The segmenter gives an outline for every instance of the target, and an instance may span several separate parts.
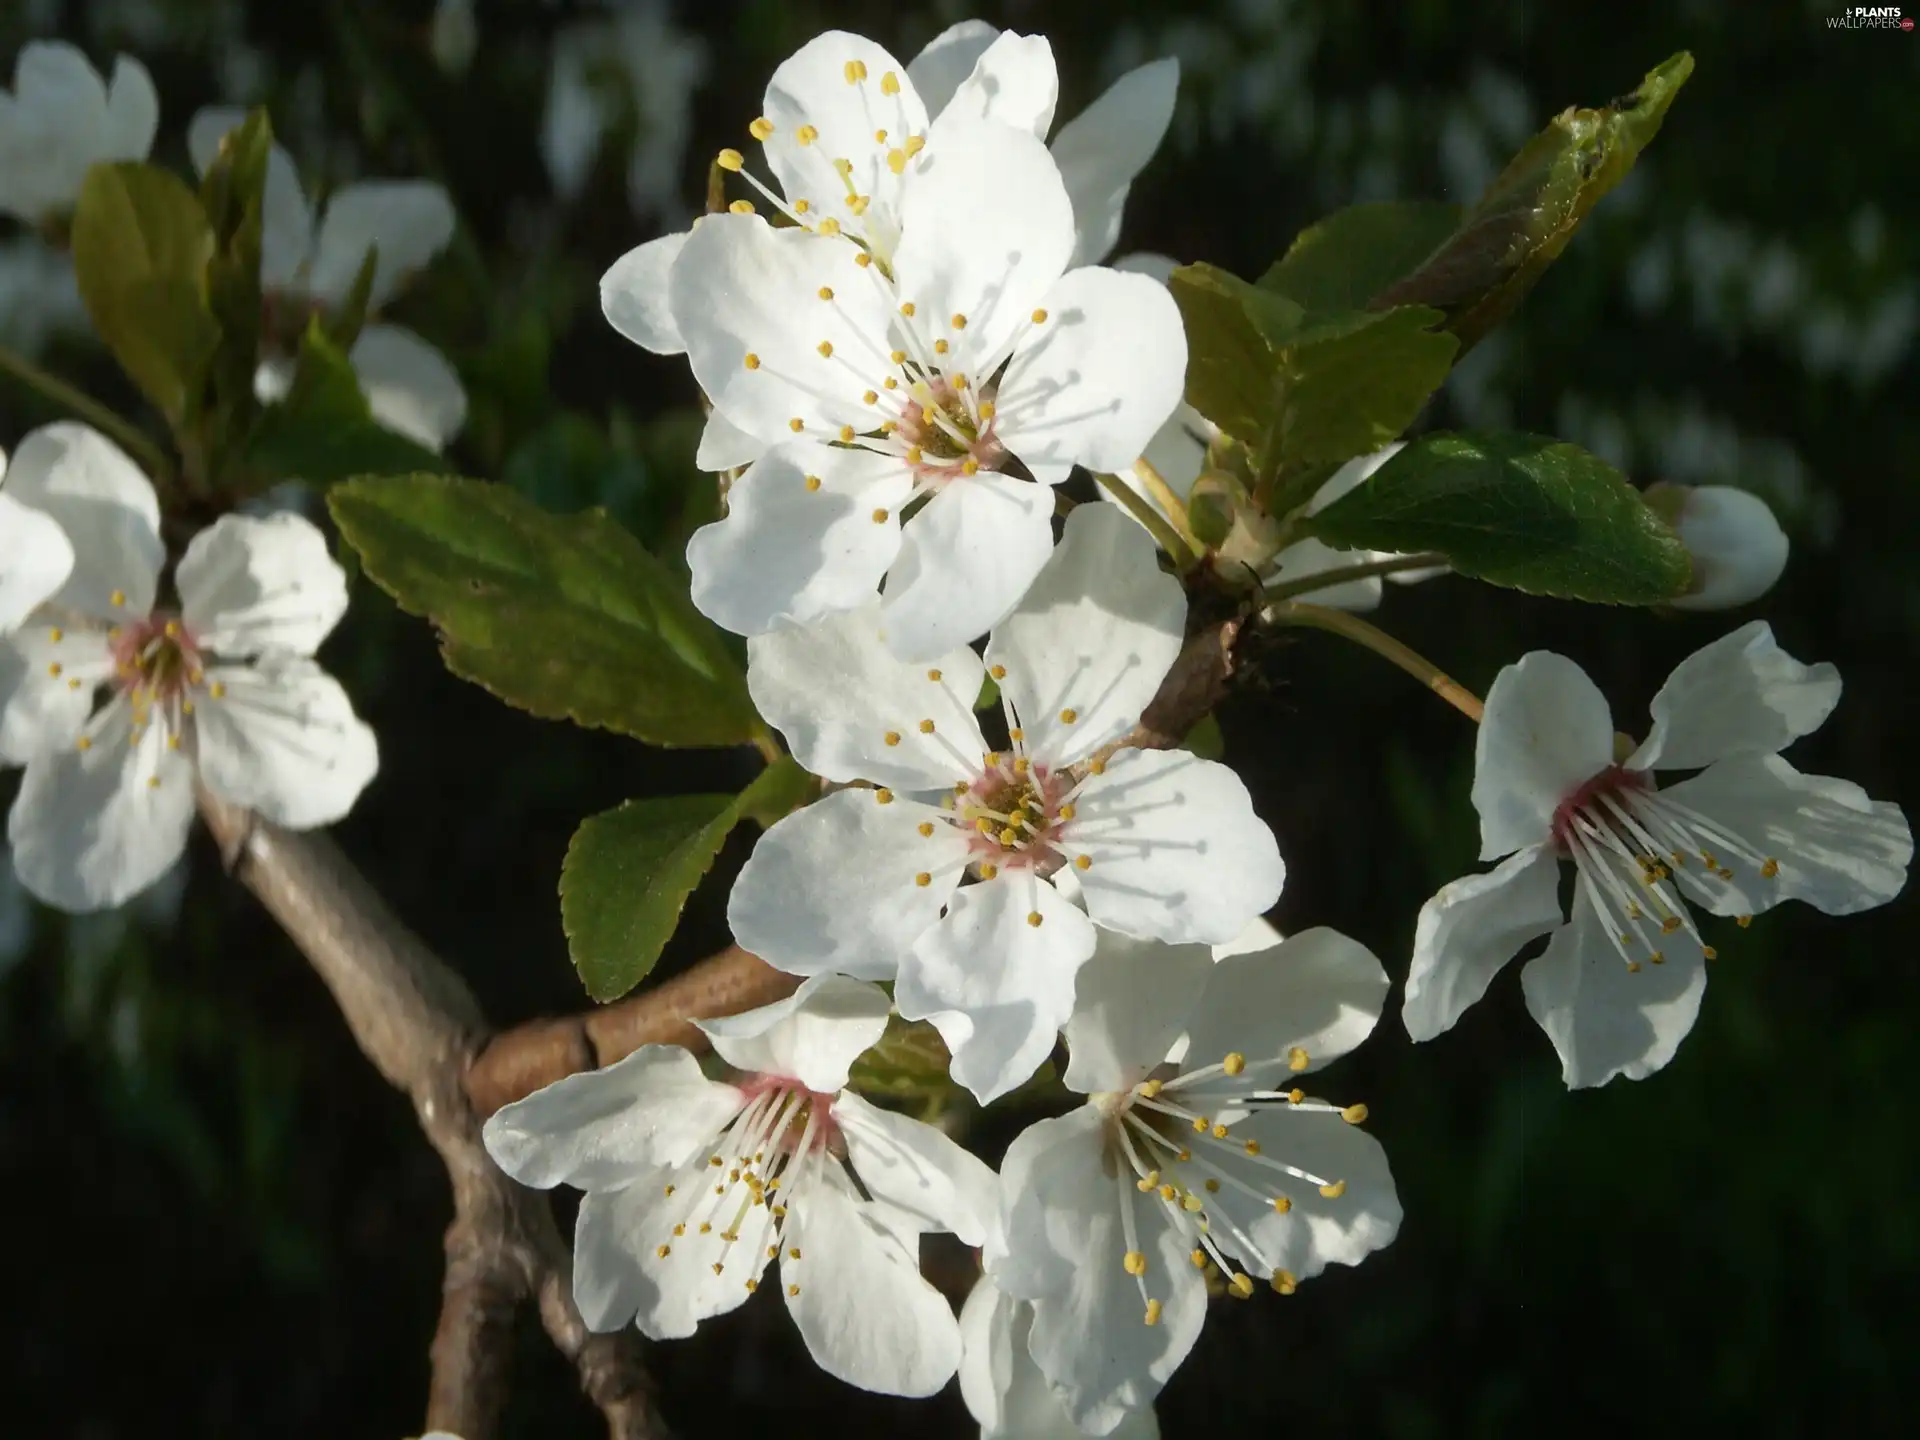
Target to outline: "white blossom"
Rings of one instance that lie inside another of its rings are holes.
[[[981,1440],[1078,1440],[1083,1434],[1032,1359],[1027,1348],[1033,1307],[1004,1293],[987,1274],[981,1274],[962,1309],[960,1323],[963,1350],[958,1376],[961,1394],[978,1425]],[[1151,1405],[1128,1412],[1110,1434],[1114,1440],[1159,1440],[1160,1430]]]
[[[290,155],[276,143],[270,150],[263,201],[261,280],[270,342],[281,344],[299,335],[309,314],[328,312],[346,301],[370,250],[378,251],[367,310],[372,315],[394,297],[407,277],[430,262],[450,242],[456,221],[451,201],[443,187],[427,181],[367,180],[336,190],[318,217],[309,203]],[[468,402],[456,373],[437,349],[406,327],[375,321],[365,324],[348,355],[375,419],[431,450],[439,450],[464,425]],[[226,135],[245,121],[245,111],[214,106],[197,112],[189,127],[189,147],[195,164],[204,174]],[[276,351],[263,358],[255,377],[255,390],[264,403],[282,400],[291,385],[295,367],[292,357]]]
[[[779,822],[762,837],[732,890],[728,917],[739,943],[782,970],[893,979],[900,1014],[934,1023],[953,1052],[952,1076],[987,1102],[1030,1076],[1072,1008],[1075,973],[1095,948],[1095,924],[1138,936],[1211,943],[1228,941],[1279,896],[1284,870],[1273,838],[1232,770],[1181,751],[1107,750],[1132,729],[1180,651],[1186,604],[1178,583],[1156,567],[1151,540],[1108,506],[1085,505],[1069,516],[1064,539],[1015,613],[994,632],[982,660],[962,646],[924,666],[897,661],[884,644],[883,617],[874,606],[750,640],[748,682],[757,705],[808,769],[835,782],[865,781],[878,788],[846,788]],[[1007,746],[990,746],[972,708],[987,675],[997,682],[1006,712]]]
[[[1767,503],[1751,492],[1723,485],[1682,486],[1658,483],[1644,491],[1645,499],[1670,523],[1688,550],[1694,574],[1688,593],[1670,602],[1676,610],[1719,610],[1748,604],[1771,589],[1785,569],[1789,554],[1789,540]]]
[[[34,225],[51,221],[74,206],[87,171],[96,163],[145,160],[151,148],[159,117],[159,100],[148,72],[136,58],[117,55],[110,80],[104,80],[78,48],[64,41],[35,41],[23,47],[16,60],[12,92],[0,91],[0,211]]]
[[[346,582],[318,530],[299,516],[228,516],[194,538],[177,567],[178,611],[156,604],[164,555],[153,488],[131,459],[85,425],[63,423],[37,430],[17,449],[0,495],[0,521],[33,511],[61,527],[71,556],[62,579],[0,644],[0,762],[26,767],[7,826],[14,864],[24,886],[47,903],[78,912],[118,905],[159,878],[182,853],[195,805],[194,784],[296,830],[330,823],[344,816],[377,769],[377,744],[340,686],[309,658],[347,608]],[[47,567],[31,590],[44,590],[56,567]]]
[[[933,1127],[871,1105],[846,1087],[851,1065],[884,1032],[890,1005],[878,987],[837,976],[819,976],[786,1001],[732,1018],[697,1022],[736,1074],[728,1081],[708,1080],[684,1048],[651,1044],[603,1070],[571,1076],[497,1112],[483,1129],[488,1150],[507,1173],[538,1189],[566,1183],[584,1191],[575,1237],[574,1294],[584,1320],[597,1332],[633,1323],[652,1339],[678,1338],[745,1301],[777,1260],[781,1293],[811,1355],[829,1374],[872,1391],[915,1396],[934,1393],[954,1375],[961,1354],[957,1324],[944,1298],[919,1275],[918,1244],[923,1232],[950,1231],[966,1244],[983,1243],[996,1206],[996,1178],[985,1165]]]
[[[1333,931],[1315,928],[1267,950],[1217,960],[1202,946],[1168,946],[1102,934],[1100,951],[1081,972],[1079,997],[1065,1033],[1071,1058],[1063,1082],[1088,1098],[1076,1111],[1031,1126],[1009,1146],[1002,1167],[1002,1229],[984,1257],[988,1273],[1004,1293],[1033,1306],[1026,1350],[1078,1427],[1104,1435],[1146,1407],[1196,1343],[1206,1313],[1209,1277],[1236,1298],[1250,1298],[1261,1283],[1284,1295],[1331,1263],[1355,1264],[1393,1240],[1402,1214],[1383,1150],[1358,1127],[1367,1109],[1312,1099],[1296,1077],[1349,1051],[1371,1032],[1385,999],[1387,976],[1367,949]],[[1164,1059],[1183,1031],[1190,1043],[1177,1064]]]
[[[1420,912],[1402,1016],[1411,1036],[1422,1041],[1447,1030],[1524,944],[1550,932],[1548,948],[1522,972],[1527,1008],[1553,1041],[1569,1087],[1601,1085],[1618,1074],[1640,1079],[1667,1064],[1696,1018],[1711,958],[1686,901],[1741,922],[1790,898],[1837,916],[1883,905],[1901,890],[1913,848],[1902,811],[1843,780],[1802,774],[1776,753],[1821,725],[1840,699],[1841,680],[1831,665],[1804,666],[1780,649],[1766,623],[1754,621],[1703,648],[1677,666],[1651,704],[1653,727],[1642,744],[1615,734],[1606,699],[1576,664],[1554,653],[1536,650],[1501,672],[1490,691],[1477,741],[1473,800],[1481,820],[1482,860],[1504,859],[1497,868],[1444,886]],[[1570,917],[1558,898],[1562,861],[1576,869]],[[1675,770],[1701,772],[1662,789],[1655,774]]]

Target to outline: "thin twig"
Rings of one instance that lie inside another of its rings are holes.
[[[92,397],[10,349],[0,345],[0,368],[65,410],[77,416],[125,449],[158,484],[164,485],[171,476],[171,466],[164,451],[152,440],[131,423]]]
[[[1383,559],[1334,568],[1303,576],[1297,580],[1265,585],[1261,589],[1267,601],[1276,602],[1314,593],[1353,581],[1405,571],[1447,566],[1446,557],[1437,553],[1428,552],[1390,556]]]
[[[335,845],[322,835],[289,833],[203,791],[200,809],[238,880],[253,892],[301,950],[336,1000],[357,1044],[383,1076],[412,1101],[422,1132],[445,1163],[453,1191],[454,1218],[445,1236],[447,1259],[440,1318],[433,1341],[426,1429],[452,1432],[470,1440],[492,1440],[504,1404],[514,1316],[521,1304],[535,1303],[551,1338],[576,1366],[583,1389],[603,1411],[611,1440],[654,1440],[665,1435],[632,1331],[602,1337],[589,1334],[571,1300],[570,1265],[545,1197],[517,1185],[494,1165],[481,1140],[481,1118],[467,1098],[463,1077],[489,1036],[486,1021],[469,987],[402,923]]]
[[[1338,634],[1375,652],[1421,682],[1476,723],[1482,720],[1485,707],[1479,698],[1418,653],[1371,624],[1340,610],[1293,601],[1267,607],[1258,616],[1263,624],[1315,628]]]

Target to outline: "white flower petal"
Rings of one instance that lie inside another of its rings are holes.
[[[697,1156],[704,1164],[706,1148],[746,1105],[746,1098],[737,1088],[705,1078],[696,1060],[680,1046],[649,1044],[605,1068],[572,1074],[498,1110],[483,1126],[483,1140],[496,1165],[521,1183],[541,1190],[564,1184],[587,1191],[620,1190],[655,1168],[684,1166]]]
[[[987,747],[972,708],[985,674],[974,652],[961,646],[938,656],[931,667],[901,662],[886,648],[875,604],[826,618],[807,628],[785,627],[749,640],[748,686],[758,712],[780,731],[797,759],[811,772],[836,783],[864,779],[908,791],[935,791],[972,777]]]
[[[716,409],[708,417],[699,441],[695,459],[696,469],[712,472],[733,469],[749,465],[762,456],[768,448],[764,442],[737,427]]]
[[[986,363],[1004,355],[1013,338],[1031,326],[1031,313],[1065,272],[1074,244],[1071,204],[1046,147],[1029,132],[990,122],[944,119],[930,140],[901,195],[901,239],[893,264],[899,298],[916,306],[921,333],[950,342],[952,370],[983,380]],[[965,316],[964,329],[951,324],[954,315]],[[1155,416],[1146,433],[1164,416]]]
[[[767,161],[789,203],[806,199],[814,215],[843,215],[849,187],[834,166],[836,158],[851,161],[850,179],[858,193],[873,197],[881,213],[890,211],[901,180],[887,167],[887,153],[928,130],[927,114],[911,83],[902,83],[893,95],[884,93],[889,73],[904,81],[906,68],[876,42],[844,31],[828,31],[816,37],[778,67],[768,83],[761,113],[775,128],[762,145]],[[813,126],[814,137],[803,145],[798,137],[802,126]],[[862,67],[865,78],[850,81],[848,66]],[[882,128],[890,139],[880,143],[873,137]]]
[[[1316,491],[1307,508],[1308,515],[1316,514],[1359,487],[1403,449],[1405,442],[1395,442],[1381,449],[1345,462]]]
[[[1632,769],[1688,769],[1704,767],[1733,756],[1770,754],[1820,727],[1839,701],[1842,681],[1832,664],[1803,665],[1779,647],[1767,622],[1754,620],[1700,649],[1677,665],[1648,707],[1654,722],[1646,740],[1627,762]]]
[[[703,1155],[696,1163],[679,1169],[646,1171],[625,1189],[584,1195],[575,1232],[574,1293],[589,1328],[609,1331],[630,1322],[651,1339],[678,1339],[692,1335],[701,1321],[736,1308],[749,1297],[748,1281],[757,1282],[769,1263],[763,1243],[724,1245],[718,1234],[674,1236],[674,1227],[687,1212],[685,1196],[711,1197],[710,1170]],[[712,1210],[732,1216],[737,1195],[714,1196]]]
[[[1214,962],[1206,946],[1171,946],[1155,940],[1138,940],[1099,930],[1094,955],[1077,973],[1074,1009],[1063,1028],[1070,1059],[1062,1081],[1068,1088],[1084,1094],[1125,1090],[1145,1079],[1165,1058],[1186,1025]]]
[[[151,77],[142,63],[132,56],[118,55],[108,87],[102,159],[118,161],[142,161],[149,155],[159,121],[159,99]]]
[[[423,268],[447,246],[455,230],[455,213],[446,189],[429,181],[369,180],[348,185],[331,195],[318,228],[308,280],[308,291],[323,302],[338,303],[347,298],[370,249],[378,249],[368,307],[377,310],[392,297],[406,277]]]
[[[15,451],[5,475],[5,493],[17,502],[41,512],[62,527],[75,558],[64,584],[53,598],[55,604],[98,618],[143,616],[152,609],[165,550],[160,537],[158,504],[151,482],[130,457],[102,434],[78,422],[56,422],[29,433]]]
[[[1017,871],[954,892],[944,919],[923,931],[900,965],[894,1000],[903,1019],[928,1019],[940,1032],[952,1055],[951,1076],[985,1105],[1028,1080],[1050,1051],[1057,1032],[1073,1012],[1075,974],[1094,951],[1095,931],[1085,915],[1044,882]]]
[[[1061,128],[1051,147],[1072,201],[1078,238],[1073,264],[1093,264],[1105,257],[1117,242],[1123,208],[1132,182],[1157,151],[1174,114],[1179,74],[1178,60],[1168,57],[1145,64],[1120,77],[1099,99]]]
[[[113,158],[107,128],[108,98],[104,82],[78,48],[64,41],[35,41],[23,46],[16,60],[12,95],[0,89],[0,212],[13,213],[31,225],[73,205],[90,164]]]
[[[936,1127],[872,1105],[850,1090],[836,1096],[831,1113],[847,1145],[848,1158],[864,1192],[904,1213],[920,1229],[950,1232],[966,1245],[980,1245],[998,1224],[999,1180],[990,1168]]]
[[[378,323],[365,325],[348,355],[375,421],[437,453],[465,424],[469,402],[457,372],[439,350],[410,329],[396,325]]]
[[[302,516],[285,512],[267,516],[229,514],[195,536],[178,566],[176,581],[183,603],[182,619],[196,642],[229,658],[247,658],[272,650],[310,657],[347,611],[348,593],[345,574],[332,558],[322,531]]]
[[[1006,667],[1000,684],[1032,755],[1052,767],[1078,762],[1131,730],[1154,697],[1182,648],[1187,606],[1180,582],[1160,569],[1153,540],[1117,507],[1081,505],[1068,517],[1062,540],[1015,610],[995,627],[985,653],[988,664]]]
[[[844,425],[861,432],[877,427],[876,413],[861,397],[889,367],[883,349],[893,311],[883,288],[854,262],[859,250],[847,241],[791,227],[776,230],[757,215],[706,216],[695,224],[674,266],[668,302],[697,380],[719,410],[741,429],[769,444],[790,441],[800,432],[820,440],[836,439]]]
[[[904,801],[881,805],[871,789],[840,791],[776,823],[760,839],[736,881],[729,899],[728,919],[737,942],[778,969],[802,975],[833,971],[863,979],[890,979],[916,938],[936,921],[966,859],[968,845],[950,827],[936,823],[931,837],[919,836],[916,825],[939,813]],[[915,884],[917,872],[935,876],[927,887]]]
[[[48,515],[14,500],[9,494],[0,490],[0,636],[19,628],[33,610],[59,592],[71,572],[74,561],[73,550],[59,524]]]
[[[1693,862],[1675,869],[1684,889],[1720,915],[1755,914],[1787,899],[1798,899],[1829,915],[1849,915],[1888,903],[1903,889],[1913,849],[1909,823],[1897,804],[1873,801],[1860,787],[1842,779],[1804,774],[1778,756],[1747,755],[1721,761],[1699,775],[1659,793],[1663,798],[1689,807],[1759,851],[1762,861],[1718,852],[1720,863],[1734,872],[1731,878],[1709,877]],[[1763,872],[1764,859],[1777,861],[1777,873],[1769,879]]]
[[[1702,950],[1683,929],[1662,939],[1664,964],[1641,963],[1637,972],[1629,969],[1583,895],[1576,894],[1571,922],[1555,933],[1545,952],[1522,969],[1522,985],[1528,1010],[1551,1040],[1562,1061],[1564,1082],[1570,1089],[1602,1085],[1618,1075],[1639,1080],[1666,1066],[1693,1025],[1708,981]]]
[[[1102,472],[1129,468],[1181,403],[1188,354],[1180,313],[1168,290],[1145,277],[1089,266],[1066,274],[1038,301],[1047,318],[1022,337],[999,386],[995,427],[1001,442],[1031,466],[1080,464]]]
[[[1271,908],[1280,893],[1285,871],[1272,833],[1254,812],[1245,786],[1230,768],[1183,753],[1124,750],[1107,763],[1104,774],[1090,778],[1076,800],[1077,817],[1064,828],[1060,847],[1071,855],[1090,855],[1091,867],[1079,875],[1089,913],[1098,924],[1131,935],[1175,942],[1219,943],[1232,939],[1253,917]]]
[[[1747,604],[1769,591],[1783,572],[1789,556],[1789,540],[1769,506],[1755,494],[1732,487],[1710,485],[1685,488],[1673,526],[1688,550],[1693,564],[1693,587],[1689,593],[1669,602],[1676,610],[1719,610]]]
[[[686,350],[668,302],[669,274],[687,240],[689,231],[667,234],[628,251],[605,272],[600,283],[601,305],[606,319],[620,334],[654,354],[674,355]]]
[[[1079,1440],[1082,1435],[1029,1354],[1030,1308],[1003,1293],[988,1275],[982,1275],[970,1293],[960,1317],[963,1352],[959,1374],[961,1393],[981,1431],[981,1440]],[[1111,1440],[1159,1440],[1160,1430],[1151,1407],[1129,1413],[1109,1435]]]
[[[950,123],[978,120],[992,121],[1031,132],[1037,139],[1044,140],[1051,125],[1058,96],[1058,76],[1051,48],[1044,36],[1025,36],[1008,31],[1000,33],[980,55],[973,69],[941,110],[941,120]]]
[[[24,765],[41,751],[73,745],[93,710],[95,684],[84,681],[76,686],[67,672],[107,671],[113,662],[104,634],[96,631],[65,631],[59,643],[51,640],[54,629],[41,624],[0,640],[0,764]],[[54,664],[62,666],[62,675],[52,674]]]
[[[210,791],[288,829],[301,830],[335,823],[346,815],[378,771],[378,745],[373,730],[358,718],[343,687],[314,662],[295,656],[273,656],[250,666],[215,666],[206,671],[209,682],[225,686],[222,697],[201,699],[196,712],[201,776]]]
[[[632,1323],[647,1287],[641,1278],[637,1258],[642,1228],[660,1212],[661,1191],[672,1172],[661,1168],[637,1177],[630,1189],[589,1193],[583,1197],[576,1218],[572,1263],[572,1291],[575,1304],[589,1330],[598,1334],[619,1331]]]
[[[921,99],[930,118],[937,118],[951,100],[961,84],[971,75],[977,62],[1001,32],[988,21],[969,19],[956,23],[929,42],[907,65],[907,76]]]
[[[1109,1174],[1102,1116],[1085,1105],[1065,1116],[1035,1124],[1014,1140],[1002,1165],[1009,1249],[991,1272],[1003,1289],[1035,1305],[1028,1351],[1077,1425],[1091,1433],[1109,1432],[1130,1412],[1145,1408],[1190,1351],[1204,1322],[1207,1298],[1201,1274],[1190,1264],[1185,1241],[1157,1213],[1158,1200],[1139,1197],[1130,1174]],[[1158,1324],[1145,1325],[1140,1283],[1122,1267],[1126,1244],[1119,1205],[1134,1205],[1142,1251],[1147,1255],[1146,1292],[1163,1303]]]
[[[920,664],[968,643],[1000,622],[1018,602],[1052,553],[1055,497],[1051,486],[986,471],[950,482],[903,527],[900,550],[886,578],[882,616],[889,647],[901,660]]]
[[[902,544],[898,511],[912,493],[913,473],[897,458],[857,448],[845,449],[798,441],[766,450],[728,489],[726,516],[697,530],[687,547],[694,605],[724,628],[754,637],[788,621],[805,624],[870,601]]]
[[[121,698],[98,725],[88,748],[66,747],[41,752],[28,762],[7,826],[14,866],[24,888],[46,903],[75,913],[110,908],[132,898],[161,877],[181,856],[195,809],[192,763],[183,751],[169,748],[164,725],[151,724],[135,738],[130,705]]]
[[[1556,809],[1577,787],[1607,770],[1614,759],[1612,718],[1604,696],[1576,663],[1552,652],[1534,651],[1500,671],[1486,697],[1485,713],[1477,735],[1472,800],[1481,820],[1483,861],[1547,839]]]
[[[780,1264],[786,1304],[814,1361],[828,1374],[875,1393],[918,1397],[934,1394],[953,1377],[961,1358],[958,1325],[944,1297],[921,1277],[917,1257],[872,1220],[836,1173],[794,1199],[784,1238],[804,1258],[795,1262],[789,1253]]]
[[[1291,586],[1314,575],[1371,561],[1379,557],[1376,552],[1337,549],[1315,538],[1309,537],[1282,548],[1275,556],[1267,583]],[[1382,578],[1376,575],[1356,580],[1350,580],[1298,593],[1315,604],[1363,614],[1378,607],[1383,595]]]
[[[1373,1031],[1384,1005],[1389,981],[1378,959],[1365,946],[1330,928],[1320,927],[1296,933],[1273,949],[1229,957],[1211,965],[1203,991],[1188,1021],[1190,1066],[1214,1064],[1230,1053],[1239,1052],[1250,1062],[1287,1058],[1296,1047],[1307,1052],[1309,1068],[1317,1068],[1353,1050]]]
[[[693,1021],[711,1040],[720,1057],[738,1070],[799,1080],[812,1092],[830,1094],[845,1086],[852,1063],[883,1036],[891,1009],[889,998],[877,986],[837,975],[821,974],[809,979],[788,998],[738,1015]]]
[[[1207,1201],[1209,1210],[1216,1208],[1233,1217],[1235,1227],[1255,1241],[1263,1258],[1302,1281],[1318,1274],[1329,1264],[1357,1264],[1395,1239],[1403,1214],[1384,1151],[1377,1140],[1336,1113],[1267,1108],[1232,1124],[1233,1139],[1256,1142],[1262,1155],[1346,1186],[1338,1198],[1328,1198],[1313,1183],[1278,1177],[1251,1159],[1221,1151],[1214,1157],[1221,1168],[1266,1195],[1284,1194],[1291,1203],[1285,1215],[1233,1185],[1225,1185]],[[1214,1233],[1225,1249],[1251,1264],[1259,1263],[1218,1227]],[[1264,1281],[1273,1278],[1267,1273],[1252,1277]]]
[[[277,142],[270,147],[262,205],[262,253],[261,284],[270,291],[288,288],[306,264],[313,249],[313,217],[292,158]],[[189,125],[187,145],[196,168],[203,176],[217,154],[222,140],[247,119],[247,111],[237,107],[206,107],[196,113]]]
[[[1248,954],[1271,949],[1281,943],[1285,937],[1272,923],[1263,917],[1255,917],[1232,940],[1211,946],[1211,952],[1216,962],[1236,955]]]
[[[1423,907],[1418,918],[1412,958],[1406,982],[1402,1020],[1414,1041],[1427,1041],[1451,1028],[1463,1013],[1484,995],[1493,978],[1528,942],[1560,925],[1565,917],[1558,896],[1560,863],[1549,846],[1542,844],[1522,848],[1490,872],[1466,876],[1446,884]]]

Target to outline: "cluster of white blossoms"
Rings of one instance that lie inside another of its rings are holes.
[[[139,467],[110,441],[84,425],[60,422],[27,435],[0,477],[0,765],[25,767],[6,828],[13,864],[25,889],[51,905],[77,912],[117,906],[157,880],[182,854],[196,804],[196,785],[291,829],[324,825],[344,816],[378,768],[376,740],[339,685],[311,657],[348,607],[346,580],[317,528],[297,515],[227,516],[194,537],[170,575],[177,604],[161,599],[166,556],[154,488]]]

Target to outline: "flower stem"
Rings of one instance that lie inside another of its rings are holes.
[[[156,482],[163,482],[170,476],[171,468],[164,451],[134,425],[75,387],[4,346],[0,346],[0,369],[109,437],[135,458]]]
[[[1141,522],[1173,560],[1178,573],[1185,574],[1197,564],[1197,556],[1167,521],[1150,504],[1116,476],[1097,472],[1095,478],[1102,488]]]
[[[761,755],[766,765],[776,765],[785,755],[778,742],[770,731],[763,727],[756,730],[752,742]]]
[[[1422,656],[1373,625],[1341,610],[1292,601],[1266,607],[1258,616],[1263,624],[1308,627],[1338,634],[1375,652],[1418,680],[1477,724],[1483,719],[1484,707],[1480,699]]]
[[[1447,565],[1446,558],[1435,551],[1392,556],[1384,559],[1321,571],[1293,581],[1263,587],[1263,593],[1269,601],[1282,601],[1357,580],[1402,571]]]

